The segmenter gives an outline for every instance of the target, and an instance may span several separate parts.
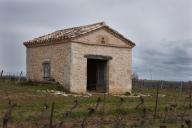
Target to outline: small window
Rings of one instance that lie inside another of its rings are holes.
[[[46,80],[50,80],[51,74],[51,67],[50,62],[44,62],[43,65],[43,79]]]

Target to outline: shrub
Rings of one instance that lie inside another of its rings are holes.
[[[132,94],[129,92],[125,92],[124,95],[129,96]]]

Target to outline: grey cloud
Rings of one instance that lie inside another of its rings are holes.
[[[185,40],[181,41],[164,41],[160,43],[159,42],[157,46],[152,49],[147,47],[139,47],[137,55],[138,58],[142,58],[142,63],[139,64],[141,65],[134,64],[138,66],[135,67],[139,67],[134,70],[135,72],[139,72],[140,74],[144,74],[144,72],[149,72],[149,70],[152,70],[154,74],[154,78],[158,79],[160,78],[169,80],[171,76],[173,81],[174,80],[180,80],[182,79],[187,80],[192,79],[192,51],[190,51],[191,47],[187,47],[191,44],[192,44],[192,40]],[[149,76],[143,75],[143,77],[145,77],[149,78]]]
[[[149,78],[149,70],[152,70],[155,79],[187,80],[192,79],[191,71],[192,69],[192,34],[192,1],[188,0],[184,0],[175,2],[175,0],[126,0],[122,1],[116,0],[71,0],[69,1],[53,0],[0,0],[0,69],[2,68],[10,71],[25,70],[25,49],[22,44],[23,41],[63,28],[93,23],[100,21],[104,21],[112,27],[133,41],[138,45],[133,50],[133,68],[134,72],[138,72],[142,78]]]

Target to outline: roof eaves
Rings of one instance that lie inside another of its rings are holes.
[[[111,28],[110,26],[106,25],[105,24],[105,28],[106,28],[111,31],[114,35],[119,37],[119,38],[124,40],[125,41],[129,43],[127,44],[131,44],[132,48],[136,45],[136,44],[127,38],[125,37],[117,31]]]

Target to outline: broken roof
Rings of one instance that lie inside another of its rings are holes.
[[[25,42],[24,43],[25,46],[29,46],[37,44],[42,44],[48,42],[61,41],[69,41],[73,39],[84,35],[99,29],[104,28],[105,28],[111,32],[116,36],[125,41],[132,46],[136,46],[135,45],[133,42],[126,38],[122,35],[113,29],[109,27],[109,26],[104,23],[106,22],[99,22],[94,24],[82,26],[70,28],[56,31],[52,33],[36,38],[33,39]]]

